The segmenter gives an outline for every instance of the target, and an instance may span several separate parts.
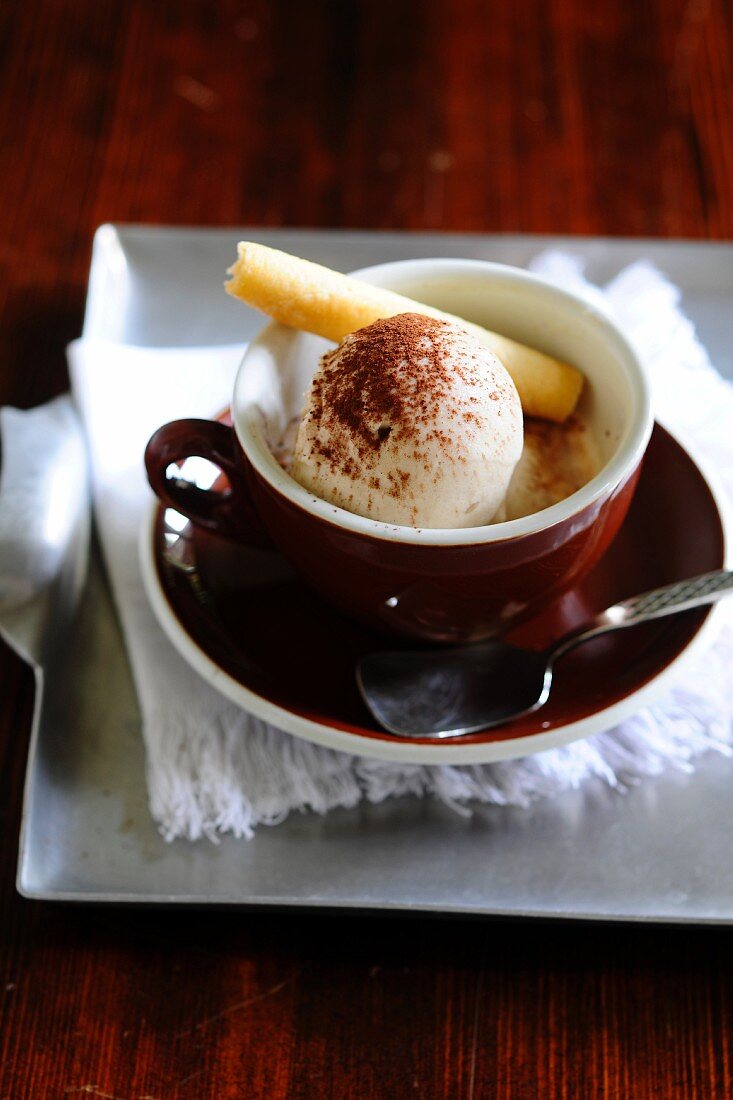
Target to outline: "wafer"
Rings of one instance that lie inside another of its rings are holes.
[[[349,333],[385,318],[399,314],[417,312],[458,323],[491,349],[499,358],[515,383],[525,415],[562,422],[575,410],[584,382],[583,374],[572,366],[537,350],[455,316],[390,291],[305,260],[254,242],[241,242],[238,246],[238,259],[228,271],[232,278],[225,284],[227,292],[285,325],[315,334],[338,343]]]

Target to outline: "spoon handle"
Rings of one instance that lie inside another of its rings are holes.
[[[620,602],[599,613],[596,617],[559,639],[552,647],[551,656],[554,660],[572,648],[598,635],[715,602],[733,591],[733,571],[720,570],[693,577],[658,588]]]

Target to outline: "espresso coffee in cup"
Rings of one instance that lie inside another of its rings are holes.
[[[236,379],[232,402],[232,428],[208,421],[181,421],[163,427],[152,439],[145,457],[151,484],[163,501],[198,523],[240,544],[267,536],[322,596],[358,619],[385,632],[439,642],[465,642],[501,633],[574,585],[599,560],[625,519],[652,426],[648,387],[636,355],[611,321],[590,304],[520,269],[476,261],[424,260],[382,265],[356,274],[376,294],[407,294],[435,315],[466,318],[467,329],[497,332],[523,344],[574,368],[556,371],[556,393],[544,392],[537,418],[532,382],[512,360],[511,340],[501,358],[512,370],[524,412],[524,440],[513,459],[504,497],[482,523],[472,523],[469,496],[460,499],[460,526],[433,526],[391,522],[348,508],[348,499],[329,500],[289,474],[288,435],[300,424],[306,394],[323,355],[333,350],[333,341],[277,323],[268,325],[249,346]],[[170,465],[193,454],[212,460],[226,473],[230,488],[224,493],[189,490],[166,474]],[[565,400],[574,376],[586,379],[582,395],[571,417]],[[330,332],[330,301],[324,302],[322,332]],[[512,449],[512,433],[504,433],[505,452]],[[369,429],[396,427],[375,422]]]

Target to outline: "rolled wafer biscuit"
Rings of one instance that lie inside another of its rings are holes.
[[[348,334],[377,320],[409,312],[417,312],[458,323],[491,349],[501,360],[516,385],[525,414],[561,422],[573,412],[583,387],[583,374],[575,368],[543,353],[457,317],[390,291],[257,243],[241,242],[238,246],[238,259],[228,272],[233,277],[225,285],[227,292],[284,324],[339,342]]]

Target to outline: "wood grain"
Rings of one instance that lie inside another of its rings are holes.
[[[64,344],[80,330],[92,232],[103,221],[364,227],[733,237],[733,10],[726,0],[598,0],[444,0],[316,0],[306,5],[277,0],[164,0],[115,4],[108,0],[25,2],[0,7],[0,402],[28,406],[65,389]],[[31,674],[5,649],[0,654],[0,876],[0,1098],[98,1096],[132,1100],[201,1097],[490,1097],[625,1098],[730,1096],[733,947],[727,931],[218,913],[129,912],[55,907],[21,901],[12,887],[32,692]]]

